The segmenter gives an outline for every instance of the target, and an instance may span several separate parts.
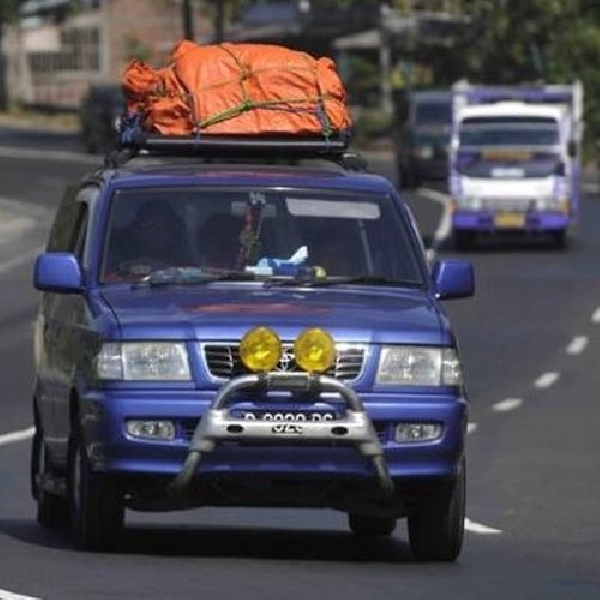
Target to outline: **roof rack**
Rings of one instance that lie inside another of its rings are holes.
[[[188,136],[178,135],[167,136],[159,134],[136,131],[126,135],[122,135],[117,142],[116,149],[108,154],[105,159],[105,166],[116,168],[138,156],[169,157],[186,157],[193,156],[212,161],[223,159],[230,160],[286,158],[291,160],[307,158],[314,158],[331,160],[350,170],[366,170],[367,166],[366,161],[356,154],[348,150],[350,139],[348,135],[341,134],[336,137],[325,137],[321,135],[307,136],[292,136],[220,135],[205,134]]]

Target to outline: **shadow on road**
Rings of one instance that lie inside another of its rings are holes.
[[[376,539],[362,538],[343,532],[285,530],[270,528],[207,527],[139,526],[128,526],[114,554],[123,555],[142,555],[178,557],[257,559],[275,560],[393,563],[414,561],[407,543],[397,537]],[[12,538],[28,544],[46,548],[73,551],[68,531],[44,531],[32,520],[0,520],[0,531]]]

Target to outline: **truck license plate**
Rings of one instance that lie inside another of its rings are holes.
[[[494,223],[496,227],[505,228],[520,228],[524,227],[525,223],[525,217],[522,213],[508,212],[502,213],[497,213],[494,218]]]

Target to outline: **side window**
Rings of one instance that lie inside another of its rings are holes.
[[[52,225],[46,250],[49,252],[65,252],[69,251],[69,247],[75,226],[75,223],[79,206],[76,200],[78,187],[70,187],[65,193],[61,201]]]
[[[95,186],[88,186],[82,189],[72,188],[67,191],[58,210],[50,235],[47,252],[73,252],[81,261],[85,252],[88,227],[88,207],[100,190]]]

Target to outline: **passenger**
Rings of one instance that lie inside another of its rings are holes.
[[[203,265],[211,268],[232,270],[236,269],[241,247],[240,237],[244,224],[243,219],[226,213],[215,213],[208,218],[202,227],[200,237],[200,243],[204,260]]]
[[[323,229],[309,247],[309,262],[313,265],[318,265],[325,269],[327,276],[340,276],[344,277],[360,275],[360,267],[356,255],[356,240],[353,240],[351,236],[337,230],[335,225]]]
[[[163,200],[151,200],[141,206],[131,222],[125,229],[120,232],[114,230],[111,235],[108,257],[108,271],[129,271],[142,274],[142,271],[150,271],[160,268],[191,266],[193,262],[186,246],[186,230],[184,224],[170,204]],[[138,268],[131,271],[138,264]]]

